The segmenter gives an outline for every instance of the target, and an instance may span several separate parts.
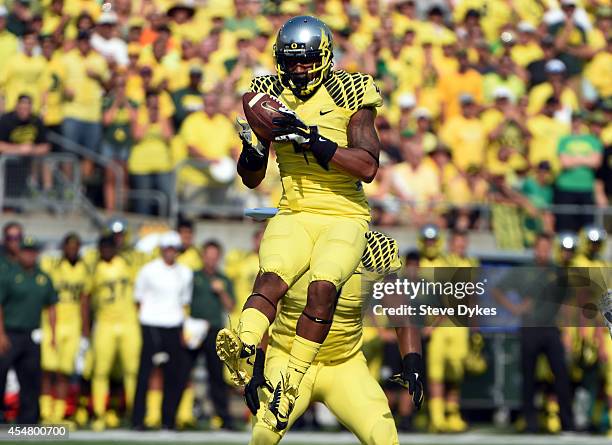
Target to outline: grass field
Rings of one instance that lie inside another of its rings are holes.
[[[249,433],[209,432],[184,432],[180,433],[166,432],[135,432],[127,430],[114,430],[101,433],[82,431],[71,433],[69,440],[57,441],[52,441],[53,444],[80,445],[125,445],[142,443],[151,444],[183,444],[194,443],[210,445],[248,445]],[[504,435],[497,435],[486,432],[470,432],[465,434],[455,435],[402,434],[399,441],[403,445],[532,445],[610,445],[612,441],[608,438],[601,436],[575,435],[548,436]],[[349,433],[315,433],[295,432],[287,435],[281,444],[300,445],[358,445],[356,438]],[[2,443],[24,443],[13,441],[2,441]]]

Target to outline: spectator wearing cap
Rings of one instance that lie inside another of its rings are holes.
[[[187,381],[195,362],[200,355],[204,355],[208,372],[210,394],[215,410],[216,415],[220,418],[223,428],[233,429],[233,422],[228,409],[228,387],[223,378],[223,366],[216,353],[215,346],[215,340],[218,333],[225,325],[226,314],[230,313],[234,307],[236,301],[231,281],[223,272],[220,267],[220,261],[223,253],[221,245],[216,240],[209,240],[202,246],[201,255],[203,267],[193,274],[193,291],[190,310],[190,324],[204,326],[199,333],[197,341],[187,332],[190,362],[186,376]]]
[[[129,99],[126,92],[127,78],[125,74],[117,72],[113,77],[111,82],[112,88],[102,101],[103,115],[102,119],[103,127],[103,135],[101,147],[101,154],[113,162],[113,166],[109,165],[105,168],[103,192],[105,209],[112,212],[117,208],[117,204],[124,204],[116,200],[125,198],[128,186],[128,177],[127,164],[133,144],[132,131],[130,125],[130,114],[138,107],[137,103]],[[117,190],[117,179],[115,171],[118,167],[123,173],[123,182],[119,185],[121,189]],[[118,191],[121,196],[116,196]]]
[[[164,428],[173,429],[175,424],[175,415],[184,386],[183,376],[186,365],[186,356],[183,348],[181,331],[185,312],[191,302],[193,273],[189,268],[176,262],[181,244],[180,236],[175,232],[167,232],[160,237],[160,257],[143,266],[135,280],[134,295],[138,306],[142,337],[142,345],[139,370],[132,417],[132,424],[135,429],[144,428],[145,405],[149,378],[154,365],[162,365],[164,377],[164,384],[162,408],[162,424]]]
[[[38,44],[37,34],[29,29],[24,31],[22,38],[22,50],[14,55],[6,62],[6,66],[0,76],[0,86],[5,102],[5,111],[11,111],[15,109],[18,97],[22,95],[27,95],[33,100],[33,108],[36,113],[40,110],[40,84],[43,77],[43,73],[46,63],[45,59],[35,50]]]
[[[92,48],[90,41],[90,31],[79,31],[75,48],[64,54],[63,61],[65,67],[64,112],[64,120],[62,126],[62,133],[64,137],[88,150],[98,152],[102,134],[102,101],[110,75],[106,60]],[[93,171],[93,164],[88,161],[83,161],[83,176],[89,176]]]
[[[556,97],[567,115],[569,122],[569,115],[578,109],[578,99],[575,93],[568,84],[565,63],[558,59],[552,59],[546,62],[545,68],[547,77],[547,81],[540,84],[532,88],[529,94],[528,101],[527,112],[530,116],[539,113],[548,98],[552,96]]]
[[[51,345],[55,343],[55,305],[58,299],[50,278],[38,267],[37,262],[40,246],[33,238],[27,237],[22,239],[16,263],[9,271],[0,277],[0,394],[4,400],[7,373],[11,367],[15,369],[20,386],[20,405],[17,422],[23,424],[33,424],[39,421],[39,398],[41,389],[40,340],[35,333],[40,327],[40,322],[43,309],[48,308],[49,320],[51,328]]]
[[[496,71],[486,74],[483,79],[484,104],[490,104],[494,102],[494,92],[501,87],[507,90],[511,93],[513,102],[518,98],[522,97],[525,93],[526,86],[524,80],[527,76],[523,69],[514,63],[510,55],[503,55],[499,60]]]
[[[503,169],[508,173],[513,171],[523,173],[528,169],[528,144],[530,136],[529,131],[526,126],[525,117],[520,108],[513,103],[516,96],[505,86],[498,86],[493,92],[494,106],[482,113],[481,119],[486,130],[488,138],[487,167],[499,170]],[[495,163],[499,166],[492,167]]]
[[[170,203],[172,187],[172,156],[170,150],[170,141],[174,135],[173,127],[169,117],[164,115],[161,109],[160,95],[155,91],[148,91],[144,103],[137,109],[132,111],[130,119],[131,125],[131,131],[135,144],[132,148],[128,161],[128,169],[130,176],[130,181],[134,190],[138,190],[144,193],[152,191],[161,192],[165,198],[166,212]],[[142,195],[136,201],[134,208],[140,214],[152,214],[162,212],[162,208],[156,208],[155,203],[150,196]]]
[[[556,179],[555,188],[555,204],[584,205],[594,205],[595,172],[601,165],[602,160],[603,148],[600,140],[585,128],[582,114],[574,113],[572,123],[571,134],[562,137],[559,141],[557,150],[560,158],[561,170]],[[577,232],[584,226],[593,222],[593,215],[587,211],[578,214],[564,213],[557,214],[557,231],[566,230]]]
[[[559,156],[557,152],[558,142],[562,136],[569,134],[570,130],[570,124],[563,119],[558,119],[557,114],[561,108],[559,100],[555,97],[551,95],[546,101],[540,112],[532,116],[528,116],[526,125],[531,135],[529,143],[529,161],[530,165],[534,166],[543,161],[547,161],[551,166],[553,175],[557,174],[560,168]]]
[[[34,176],[35,181],[30,181],[30,177],[36,172],[32,172],[33,158],[45,155],[51,150],[46,135],[46,129],[40,118],[33,113],[31,96],[23,95],[18,98],[15,110],[0,117],[0,154],[13,156],[17,159],[7,161],[5,177],[1,180],[5,181],[5,194],[12,197],[22,197],[27,195],[29,188],[28,183],[36,183],[38,178]]]
[[[526,68],[529,76],[529,82],[528,89],[547,81],[548,77],[546,66],[548,62],[556,57],[557,52],[554,45],[554,37],[547,35],[541,39],[540,44],[542,51],[541,57],[529,63]]]
[[[470,95],[474,104],[481,104],[483,100],[483,79],[480,73],[474,69],[469,65],[468,56],[466,50],[460,50],[455,54],[459,65],[457,70],[453,72],[449,72],[440,77],[439,84],[439,88],[443,105],[443,115],[445,120],[461,115],[462,109],[460,98],[464,95]]]
[[[521,21],[517,26],[518,34],[516,43],[510,51],[510,54],[514,63],[523,68],[526,68],[531,63],[542,58],[544,53],[538,42],[538,38],[536,32],[536,28],[530,21]]]
[[[127,43],[117,35],[117,29],[118,19],[117,14],[113,11],[105,11],[97,18],[95,31],[91,37],[91,45],[93,49],[103,56],[109,61],[120,67],[126,67],[128,63]]]
[[[20,250],[21,243],[23,236],[23,228],[21,224],[15,221],[9,221],[2,227],[3,240],[0,252],[0,278],[5,271],[17,263]]]
[[[195,14],[195,2],[192,0],[187,1],[183,0],[178,2],[170,2],[166,14],[169,22],[168,24],[174,37],[181,41],[186,39],[195,41],[199,41],[205,37],[207,28],[205,26],[201,26],[201,22],[194,18]]]
[[[399,112],[397,116],[390,116],[389,118],[391,122],[399,128],[403,129],[410,128],[414,127],[413,118],[413,112],[417,103],[416,98],[414,94],[410,92],[406,92],[401,94],[397,96],[397,108]]]
[[[445,121],[440,130],[440,140],[450,148],[452,153],[455,164],[460,171],[465,172],[469,166],[475,166],[479,168],[483,166],[485,159],[487,140],[487,136],[486,129],[479,117],[479,107],[475,102],[474,97],[468,94],[463,94],[460,99],[461,107],[461,114],[452,117]]]
[[[0,72],[1,72],[9,59],[18,52],[19,46],[19,39],[11,32],[7,28],[7,21],[8,11],[4,5],[0,5]]]
[[[173,116],[174,124],[175,128],[179,131],[184,120],[193,112],[202,111],[204,107],[202,99],[202,93],[203,71],[199,64],[193,65],[189,68],[187,85],[177,90],[172,93],[172,98],[176,110]]]
[[[548,32],[555,37],[555,47],[558,52],[558,58],[566,65],[568,77],[572,77],[578,74],[582,71],[585,61],[592,57],[593,51],[588,44],[587,29],[582,21],[577,16],[577,4],[576,0],[561,0],[560,3],[563,14],[558,21],[556,21],[549,26]]]
[[[129,99],[137,103],[142,106],[145,102],[147,92],[155,92],[159,97],[161,115],[170,119],[175,112],[175,107],[170,94],[166,91],[167,81],[166,74],[162,66],[153,61],[138,62],[137,57],[134,66],[131,66],[128,76],[126,88],[126,93]]]

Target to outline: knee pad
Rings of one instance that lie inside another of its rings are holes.
[[[341,284],[343,279],[348,279],[352,274],[352,272],[345,277],[343,277],[343,272],[341,267],[336,262],[330,261],[322,261],[317,264],[315,270],[311,270],[311,281],[327,281],[332,283],[337,287]]]
[[[372,426],[369,437],[367,439],[367,445],[399,445],[399,441],[394,421],[391,413],[387,413],[376,421]]]
[[[272,273],[277,275],[289,286],[293,284],[290,278],[291,272],[286,260],[282,255],[270,254],[261,259],[260,263],[260,267],[261,273]]]

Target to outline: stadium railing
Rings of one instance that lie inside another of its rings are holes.
[[[188,168],[194,169],[201,174],[207,175],[210,167],[210,162],[186,159],[178,163],[174,170],[173,188],[170,199],[170,218],[176,221],[180,214],[194,216],[238,218],[243,216],[245,201],[242,197],[232,194],[232,181],[226,184],[215,184],[211,186],[191,187],[186,191],[181,183],[181,173]]]
[[[83,197],[80,191],[81,185],[81,178],[78,158],[74,155],[69,153],[54,153],[43,156],[32,156],[4,155],[0,156],[0,205],[0,209],[13,208],[22,211],[29,211],[43,209],[60,213],[74,210],[82,206]],[[50,184],[44,184],[45,170],[50,176]],[[65,175],[66,170],[71,172],[70,176]]]
[[[112,159],[96,152],[71,140],[66,138],[59,134],[54,132],[49,132],[48,138],[51,142],[61,146],[64,150],[74,154],[81,158],[88,159],[96,165],[104,169],[108,168],[113,172],[115,192],[115,208],[118,213],[124,210],[124,204],[128,201],[137,200],[152,201],[157,206],[158,216],[163,217],[168,217],[172,199],[159,190],[124,190],[125,177],[124,172],[120,166],[115,163]],[[90,204],[92,209],[96,209]],[[95,219],[100,219],[98,215]]]

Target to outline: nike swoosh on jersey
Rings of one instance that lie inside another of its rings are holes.
[[[327,111],[320,110],[320,116],[323,116],[332,112],[334,110],[325,110]]]

